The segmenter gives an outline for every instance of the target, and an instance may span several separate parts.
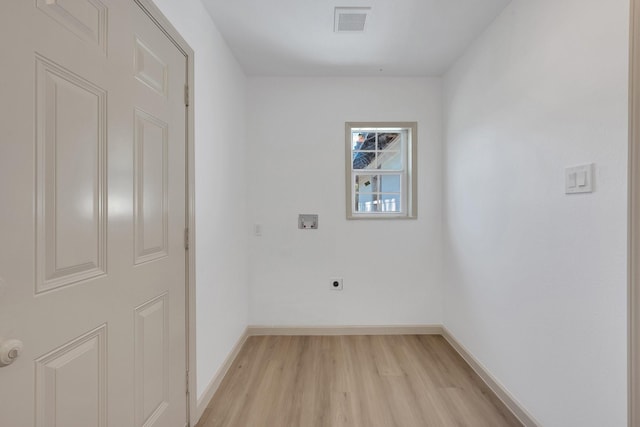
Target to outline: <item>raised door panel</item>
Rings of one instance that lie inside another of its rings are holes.
[[[36,7],[41,10],[77,36],[86,41],[97,46],[105,53],[107,48],[107,9],[103,3],[98,0],[36,0]]]
[[[135,410],[137,427],[153,427],[160,420],[169,403],[169,328],[168,305],[168,295],[166,293],[142,305],[135,310],[135,345],[136,401]]]
[[[37,57],[37,97],[36,101],[37,165],[37,263],[36,294],[106,274],[106,181],[105,177],[106,163],[105,147],[106,143],[106,92],[79,76],[41,57]]]
[[[168,65],[143,41],[139,38],[136,38],[134,61],[134,65],[135,75],[137,79],[158,93],[163,96],[167,96],[168,70]]]
[[[106,413],[107,395],[106,389],[107,361],[106,325],[103,325],[36,360],[36,427],[82,426],[87,427],[107,427]]]
[[[164,257],[168,254],[168,167],[167,163],[168,137],[168,128],[166,123],[140,110],[135,110],[135,181],[134,185],[135,197],[135,263],[137,264]]]

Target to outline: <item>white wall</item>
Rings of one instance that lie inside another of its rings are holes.
[[[445,198],[447,278],[444,324],[545,427],[626,426],[626,203],[628,36],[629,0],[514,0],[497,20],[445,76]],[[593,162],[596,168],[596,191],[592,195],[564,195],[564,167]]]
[[[218,32],[200,0],[153,0],[195,51],[195,123],[196,225],[197,229],[196,250],[196,275],[197,393],[199,398],[247,326],[248,314],[248,239],[246,209],[246,169],[243,160],[246,156],[245,108],[246,92],[246,77]]]
[[[262,226],[262,237],[251,237],[250,323],[261,325],[367,325],[438,324],[442,323],[441,178],[441,89],[439,78],[249,78],[248,92],[249,180],[249,220]],[[345,211],[344,121],[417,121],[419,138],[419,220],[347,221]],[[298,213],[319,213],[319,230],[297,230]],[[344,277],[344,291],[330,291],[329,278],[333,276]]]

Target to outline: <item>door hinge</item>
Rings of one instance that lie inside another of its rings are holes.
[[[186,374],[186,393],[189,394],[189,372],[187,369]]]
[[[187,85],[185,85],[184,90],[184,98],[185,106],[189,107],[189,86]]]
[[[189,230],[190,229],[186,228],[184,230],[184,246],[185,250],[189,250]]]

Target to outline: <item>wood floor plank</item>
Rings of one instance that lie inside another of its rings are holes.
[[[249,337],[196,427],[446,427],[451,426],[486,427],[503,427],[522,426],[517,420],[447,342],[440,336],[271,336]]]

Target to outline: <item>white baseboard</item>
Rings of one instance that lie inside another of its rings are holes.
[[[270,336],[277,335],[300,336],[341,335],[442,335],[442,325],[398,325],[396,326],[248,326],[248,334],[251,336]]]
[[[442,327],[442,335],[476,373],[504,404],[525,427],[540,427],[540,424],[535,419],[507,390],[456,338],[452,334],[447,328]]]
[[[248,329],[245,330],[238,340],[229,354],[212,379],[201,396],[197,401],[196,413],[196,423],[199,421],[225,376],[249,336]]]

